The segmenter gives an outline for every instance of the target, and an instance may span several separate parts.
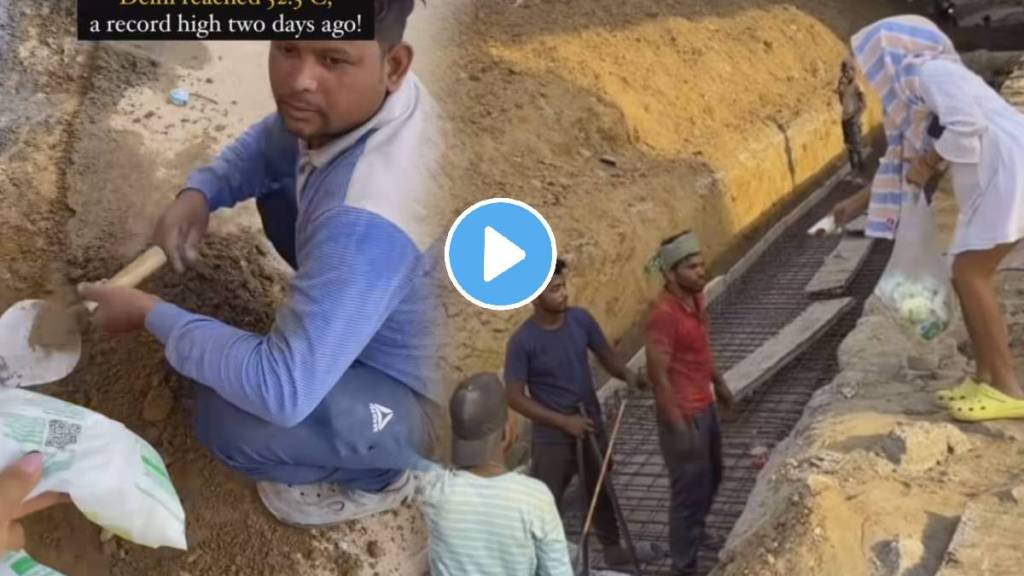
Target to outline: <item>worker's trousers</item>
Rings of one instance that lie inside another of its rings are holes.
[[[578,475],[580,468],[577,452],[576,443],[544,443],[534,442],[531,451],[531,475],[544,483],[552,493],[561,514],[563,507],[563,498],[572,479]],[[599,540],[604,547],[618,546],[620,542],[619,530],[611,500],[606,490],[602,490],[596,505],[594,519],[594,530]],[[588,441],[584,439],[583,452],[583,472],[586,478],[580,478],[581,486],[588,507],[593,496],[600,474],[602,461],[593,452]],[[607,445],[602,438],[599,442],[601,449],[605,450]]]
[[[696,573],[699,548],[704,537],[705,521],[722,478],[723,469],[720,426],[716,406],[712,404],[691,418],[688,432],[680,432],[659,421],[659,439],[662,452],[670,477],[670,506],[669,539],[674,573],[682,574]]]
[[[862,123],[860,114],[848,119],[843,119],[842,125],[844,140],[848,153],[851,170],[856,173],[860,173],[864,171],[865,167],[865,162],[862,138]]]
[[[205,386],[196,385],[195,425],[197,437],[224,463],[254,479],[294,484],[333,482],[350,488],[374,492],[384,489],[408,469],[418,469],[428,465],[422,456],[428,448],[428,421],[425,409],[428,401],[399,381],[370,366],[356,362],[342,376],[334,387],[307,418],[294,427],[286,428],[274,425],[236,407]],[[267,236],[284,259],[295,267],[295,222],[297,211],[290,195],[278,193],[260,197],[257,202]]]

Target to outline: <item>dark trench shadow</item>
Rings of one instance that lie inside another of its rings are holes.
[[[937,573],[943,563],[945,554],[952,540],[960,521],[960,517],[947,517],[932,513],[927,513],[928,520],[922,535],[922,542],[924,546],[924,554],[920,562],[914,566],[907,572],[907,576],[931,576]]]

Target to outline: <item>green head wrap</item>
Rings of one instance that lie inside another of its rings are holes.
[[[683,234],[669,243],[660,247],[656,255],[647,266],[648,271],[652,271],[657,270],[663,272],[669,271],[673,268],[681,261],[689,257],[701,252],[699,241],[694,233],[688,232]]]

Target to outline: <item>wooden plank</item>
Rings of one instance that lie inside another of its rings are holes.
[[[945,555],[945,560],[936,576],[956,576],[1005,575],[1022,573],[1020,544],[1024,539],[1024,522],[1020,521],[1024,513],[1024,505],[994,496],[988,496],[968,504]]]
[[[758,386],[769,379],[802,352],[833,325],[853,305],[854,300],[850,298],[815,301],[805,311],[762,346],[731,369],[724,377],[734,396],[738,398],[752,391]]]
[[[806,293],[812,295],[819,295],[823,294],[834,295],[841,293],[847,288],[863,265],[873,245],[873,239],[853,236],[844,236],[836,248],[827,258],[821,267],[805,288]]]
[[[849,175],[850,171],[849,164],[844,165],[791,212],[784,216],[746,252],[742,258],[738,261],[722,276],[718,277],[705,288],[705,298],[709,305],[722,294],[734,281],[747,272],[750,268],[777,239],[799,219],[820,203],[835,187],[841,180]],[[872,154],[870,148],[865,147],[865,156]]]

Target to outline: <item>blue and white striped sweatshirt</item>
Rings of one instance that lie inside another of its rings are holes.
[[[440,151],[440,126],[434,104],[417,78],[411,74],[367,124],[321,148],[307,152],[303,143],[285,130],[284,122],[276,112],[255,125],[225,149],[213,163],[192,173],[186,186],[202,191],[215,211],[264,194],[287,193],[296,197],[298,210],[295,239],[296,270],[286,302],[277,310],[274,325],[267,334],[251,333],[162,302],[147,316],[146,327],[165,344],[167,360],[182,374],[216,390],[223,398],[253,415],[280,426],[294,426],[308,416],[355,361],[367,364],[402,382],[428,398],[439,400],[440,389],[434,378],[437,300],[431,274],[438,261],[440,228],[434,207],[437,197],[434,178]]]

